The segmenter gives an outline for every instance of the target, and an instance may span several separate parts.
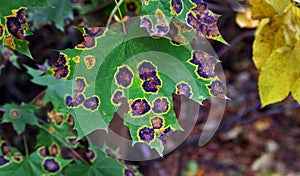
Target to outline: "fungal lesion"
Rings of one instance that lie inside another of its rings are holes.
[[[152,142],[155,138],[155,134],[154,129],[147,126],[145,126],[141,127],[138,131],[138,136],[139,140],[148,144]]]
[[[145,61],[145,60],[138,64],[138,72],[139,76],[142,81],[142,89],[146,92],[150,93],[154,93],[158,92],[159,88],[162,84],[162,82],[159,77],[157,72],[157,68],[154,64],[149,61]]]
[[[121,90],[117,89],[113,94],[111,98],[111,101],[113,105],[118,106],[121,104],[121,98],[124,97],[124,92]]]
[[[190,98],[192,95],[192,91],[191,87],[188,83],[181,81],[183,82],[178,83],[176,86],[176,94],[181,95],[185,95],[185,96]]]
[[[120,67],[119,66],[116,73],[114,77],[115,77],[115,82],[117,86],[125,88],[129,88],[131,85],[133,81],[133,76],[134,76],[133,72],[130,68],[129,66],[125,65],[124,65]]]
[[[132,116],[142,116],[148,113],[148,111],[149,113],[151,108],[147,100],[143,98],[139,98],[141,99],[137,99],[133,100],[131,104],[130,104]]]
[[[157,98],[153,101],[152,105],[153,103],[152,111],[155,113],[159,114],[163,113],[167,113],[169,109],[170,104],[167,98],[164,97],[160,98],[161,97]]]
[[[42,166],[44,170],[45,171],[49,173],[56,173],[60,171],[61,169],[60,163],[54,158],[45,158],[44,162],[43,160]]]
[[[217,22],[219,17],[219,15],[214,14],[210,11],[209,10],[207,6],[207,3],[202,0],[192,0],[192,1],[196,6],[187,13],[187,18],[186,20],[189,25],[195,29],[197,36],[200,36],[208,38],[213,38],[221,36],[217,26]]]
[[[96,62],[96,60],[95,56],[90,55],[85,57],[84,56],[84,61],[87,68],[88,69],[92,69],[94,66]]]
[[[212,81],[210,85],[206,86],[209,88],[211,96],[212,95],[218,97],[224,97],[224,91],[225,87],[223,83],[219,80],[215,80],[213,81]]]
[[[59,56],[56,61],[52,64],[52,68],[53,76],[54,76],[58,79],[63,79],[68,77],[70,72],[70,68],[68,64],[68,60],[69,60],[67,56],[64,54],[59,54]]]
[[[158,37],[162,37],[168,34],[170,28],[168,23],[169,23],[164,14],[161,10],[157,9],[155,13],[157,23],[155,26],[155,28],[153,28],[153,23],[150,17],[149,16],[145,16],[141,17],[140,22],[140,27],[142,27],[146,28],[146,29],[151,36]]]
[[[95,96],[92,96],[84,100],[83,105],[86,109],[91,111],[95,111],[99,108],[100,104],[100,100],[99,97],[94,95]]]
[[[157,130],[162,128],[164,126],[164,122],[163,118],[159,116],[156,116],[151,119],[151,124],[153,129],[157,129]]]
[[[100,37],[104,36],[105,32],[105,28],[103,27],[94,27],[90,28],[84,28],[84,33],[83,35],[84,41],[76,46],[77,49],[81,49],[82,50],[94,48],[97,44],[97,43],[96,39]]]
[[[190,64],[196,65],[197,69],[196,68],[196,73],[198,76],[199,77],[207,79],[215,77],[215,64],[217,63],[217,59],[205,52],[196,50],[192,52],[192,57],[189,61]]]
[[[6,17],[6,24],[8,32],[15,38],[18,39],[24,40],[25,38],[26,23],[27,17],[26,19],[25,9],[23,8],[18,9],[20,10],[13,11],[13,15],[8,17]]]
[[[182,13],[184,5],[183,4],[182,0],[171,0],[170,7],[171,14],[176,15],[180,15]]]
[[[167,137],[171,135],[172,132],[173,134],[174,130],[173,128],[172,130],[172,127],[170,125],[166,127],[162,130],[161,131],[159,134],[159,136],[157,138],[161,145],[161,146],[165,146],[166,144]]]

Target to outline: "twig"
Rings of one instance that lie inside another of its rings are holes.
[[[235,45],[244,39],[250,36],[253,36],[255,32],[255,30],[250,30],[252,31],[248,31],[244,32],[236,37],[229,43],[231,45],[229,46],[225,46],[217,53],[218,57],[220,57],[224,55],[225,53],[229,51],[231,47]]]
[[[119,8],[119,7],[124,1],[125,0],[120,0],[116,5],[112,11],[110,15],[106,24],[106,27],[107,29],[110,24],[112,20],[112,19],[116,12]]]
[[[25,156],[28,157],[29,156],[29,152],[28,147],[26,135],[24,132],[22,136],[23,137],[23,141],[25,150]]]
[[[292,106],[288,107],[279,108],[275,109],[271,109],[265,112],[266,113],[262,113],[259,115],[255,115],[251,117],[244,120],[240,121],[238,125],[245,125],[253,122],[267,116],[271,116],[280,114],[290,111],[300,108],[300,104],[296,103],[295,102]]]

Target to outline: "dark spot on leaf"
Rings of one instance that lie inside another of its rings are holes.
[[[183,9],[183,4],[181,0],[171,0],[171,12],[175,12],[176,15],[177,13],[177,15],[181,13]]]
[[[140,27],[142,27],[146,28],[146,29],[151,36],[155,36],[160,37],[165,36],[169,31],[170,27],[166,24],[157,24],[155,25],[155,29],[152,29],[152,22],[150,18],[148,17],[142,17],[140,21]],[[157,14],[157,21],[166,21],[165,17],[162,14],[161,16],[162,12]]]
[[[125,176],[135,176],[135,174],[132,170],[126,169],[124,171]]]
[[[90,28],[84,28],[85,32],[86,32],[87,36],[94,37],[98,37],[103,35],[105,30],[105,27],[94,27]]]
[[[96,60],[94,56],[86,56],[84,59],[86,67],[89,69],[93,68],[93,67],[95,64]]]
[[[200,77],[207,78],[211,78],[215,76],[215,72],[214,71],[215,65],[217,62],[217,60],[212,56],[204,52],[200,51],[194,51],[193,53],[193,57],[189,62],[198,66],[197,71],[197,72]]]
[[[84,36],[84,41],[76,46],[77,48],[82,49],[86,49],[86,48],[88,49],[93,48],[96,44],[95,38],[93,37],[88,36]]]
[[[116,73],[115,77],[117,85],[122,87],[127,88],[131,85],[133,78],[133,73],[129,68],[128,66],[121,66],[123,67],[119,67],[117,72]]]
[[[96,156],[94,151],[92,150],[87,150],[89,151],[86,151],[85,155],[87,159],[88,157],[89,161],[93,161],[94,160]]]
[[[145,114],[150,110],[150,106],[146,100],[147,99],[139,99],[135,100],[131,105],[132,113],[133,116],[140,116]]]
[[[219,16],[212,13],[208,10],[207,5],[205,2],[201,1],[196,1],[194,2],[198,5],[196,7],[192,9],[190,13],[188,13],[187,18],[187,23],[194,28],[197,33],[197,36],[202,36],[208,38],[212,38],[216,37],[221,36],[217,26],[217,23]]]
[[[20,117],[20,114],[18,110],[14,109],[15,110],[11,110],[10,113],[11,118],[16,119]]]
[[[148,80],[143,82],[142,86],[145,92],[152,92],[154,93],[158,91],[158,87],[161,86],[161,80],[156,76],[149,78]]]
[[[163,133],[162,131],[158,137],[158,141],[159,140],[162,146],[164,146],[166,144],[166,140],[169,135],[174,131],[169,125],[168,127],[163,130]]]
[[[46,159],[45,161],[44,159],[43,166],[44,170],[51,173],[54,173],[60,170],[60,166],[58,162],[54,159]]]
[[[61,125],[64,119],[64,115],[62,114],[57,114],[53,116],[53,118],[54,122],[58,125]]]
[[[167,99],[168,98],[156,98],[153,103],[153,109],[152,107],[153,112],[158,113],[164,113],[168,111],[169,107],[169,103]]]
[[[13,155],[13,159],[17,162],[18,162],[18,163],[22,161],[22,155],[18,153],[17,153]]]
[[[66,66],[67,62],[67,59],[65,55],[61,54],[59,54],[59,56],[56,61],[52,64],[52,67],[56,67],[57,68]]]
[[[77,77],[76,80],[76,92],[83,92],[86,86],[86,83],[85,78],[83,78]]]
[[[70,70],[69,71],[69,67],[67,64],[66,66],[60,67],[55,68],[53,69],[54,73],[53,75],[58,79],[66,78],[69,74]]]
[[[69,107],[77,107],[82,104],[85,100],[85,98],[83,94],[81,93],[77,93],[73,99],[71,96],[67,96],[66,99],[66,105]]]
[[[16,18],[18,19],[19,23],[23,24],[26,23],[27,17],[26,19],[25,9],[21,8],[23,9],[21,9],[17,11],[17,15]]]
[[[6,156],[0,156],[0,168],[6,164],[10,162],[9,160],[4,157]]]
[[[123,92],[120,90],[119,90],[115,91],[115,93],[113,95],[112,100],[113,104],[119,105],[117,104],[119,104],[121,99],[123,96]]]
[[[140,65],[139,63],[138,70],[139,76],[142,80],[146,80],[152,77],[156,76],[156,68],[152,63],[147,61],[143,61]]]
[[[57,156],[59,153],[59,149],[57,144],[53,143],[50,147],[49,152],[49,154],[53,156]]]
[[[48,155],[48,151],[46,147],[44,145],[42,148],[41,146],[38,150],[40,156],[45,157]]]
[[[75,144],[76,146],[77,141],[76,143],[76,138],[68,138],[69,143],[74,146]]]
[[[148,127],[145,127],[141,128],[138,132],[139,138],[143,141],[147,143],[150,143],[154,138],[154,129]]]
[[[210,93],[215,96],[220,96],[224,95],[224,86],[222,82],[218,80],[214,81],[207,87],[210,89]]]
[[[151,122],[153,129],[159,129],[163,127],[163,119],[160,117],[157,116],[153,118],[152,117]]]
[[[6,20],[6,25],[9,33],[14,37],[18,39],[24,39],[25,30],[26,16],[23,8],[19,10],[18,10],[15,17],[7,17]]]
[[[189,84],[182,82],[178,84],[177,85],[177,90],[176,94],[183,95],[185,95],[187,97],[191,97],[192,95],[191,88]]]
[[[89,109],[89,110],[93,111],[97,110],[100,104],[100,101],[98,97],[97,96],[93,96],[91,97],[86,99],[83,104],[85,108]]]
[[[74,105],[73,104],[73,100],[71,96],[67,96],[65,101],[67,106],[69,107],[73,107]]]
[[[1,151],[3,155],[9,155],[11,153],[11,149],[9,148],[5,142],[4,141],[1,145]]]
[[[0,40],[4,35],[4,29],[3,25],[0,24]]]

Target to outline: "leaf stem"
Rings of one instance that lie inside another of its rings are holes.
[[[45,131],[61,142],[63,145],[67,146],[76,157],[78,157],[79,160],[85,163],[87,163],[85,159],[84,159],[70,146],[65,141],[55,134],[51,133],[48,129],[43,126],[38,124],[37,126]],[[45,122],[39,119],[39,121],[45,123]]]
[[[122,19],[122,14],[120,10],[120,6],[124,1],[125,0],[120,0],[118,3],[117,0],[115,0],[116,5],[112,11],[110,15],[106,24],[106,27],[107,29],[110,24],[114,15],[115,15],[116,11],[118,10],[120,16]],[[126,36],[127,34],[125,26],[124,21],[120,22],[122,23],[122,27],[125,34]]]
[[[25,150],[25,154],[27,158],[29,156],[29,152],[28,147],[26,135],[24,132],[22,136],[23,137],[23,141]]]

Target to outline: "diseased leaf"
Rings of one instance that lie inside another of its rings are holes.
[[[299,77],[300,73],[300,53],[299,46],[295,46],[291,47],[285,47],[279,48],[271,53],[271,54],[267,59],[261,71],[258,84],[259,84],[259,92],[262,105],[263,106],[273,103],[281,101],[289,94],[294,84]]]
[[[31,58],[32,57],[28,47],[28,41],[25,40],[25,36],[30,35],[31,33],[27,24],[27,18],[25,12],[25,8],[21,7],[19,8],[11,11],[11,14],[10,14],[4,18],[0,18],[0,45],[6,46],[7,47],[11,49],[14,49],[26,55]]]
[[[50,5],[49,4],[47,1],[48,0],[19,0],[15,1],[11,0],[1,0],[0,14],[0,18],[2,18],[11,14],[12,12],[12,10],[19,9],[21,7],[38,7]]]
[[[215,14],[209,10],[206,3],[202,0],[171,0],[165,1],[143,0],[142,3],[142,8],[141,27],[145,27],[148,31],[150,35],[155,36],[166,36],[169,32],[170,27],[169,23],[173,18],[177,19],[183,23],[188,25],[194,29],[198,37],[200,36],[203,37],[219,41],[225,44],[228,44],[223,38],[220,33],[217,26],[217,21],[220,16]]]
[[[287,12],[281,15],[277,15],[269,19],[263,19],[260,24],[256,32],[255,37],[256,35],[255,40],[253,46],[253,60],[257,69],[261,69],[265,63],[266,60],[272,52],[281,47],[292,44],[295,31],[296,30],[292,29],[291,21],[290,21],[292,17],[290,11],[287,11]]]
[[[45,94],[45,103],[50,102],[52,102],[56,109],[64,109],[65,107],[64,101],[65,97],[67,94],[71,94],[74,88],[72,87],[74,83],[70,80],[60,79],[58,79],[51,75],[47,75],[41,76],[43,72],[39,70],[35,70],[29,67],[27,67],[28,71],[29,74],[33,77],[32,82],[39,85],[46,86],[47,86],[47,88]],[[67,71],[69,71],[68,68]]]
[[[266,0],[266,2],[268,2],[277,12],[278,13],[283,13],[287,8],[290,2],[290,0]]]
[[[118,160],[109,157],[98,148],[91,143],[93,142],[89,142],[90,146],[88,151],[87,151],[86,155],[90,162],[90,164],[88,163],[83,163],[79,161],[75,160],[75,164],[70,164],[65,168],[64,173],[67,175],[82,175],[86,176],[105,175],[125,175],[125,171],[126,171],[125,167]]]
[[[297,95],[293,98],[298,99],[296,87],[292,85],[298,85],[294,82],[299,79],[300,72],[299,63],[299,29],[297,21],[294,14],[295,10],[291,7],[282,14],[276,15],[269,19],[263,19],[257,30],[256,37],[253,46],[253,60],[257,68],[261,71],[259,79],[259,92],[261,101],[263,106],[283,100],[292,90],[292,95]]]
[[[261,19],[269,17],[271,17],[277,14],[277,13],[274,9],[270,4],[265,1],[267,0],[249,0],[252,10],[252,18],[255,19]]]
[[[15,105],[17,104],[6,104],[2,107],[5,111],[2,122],[4,123],[8,123],[8,122],[12,123],[13,126],[15,131],[19,134],[20,134],[24,131],[27,124],[34,125],[38,125],[37,117],[34,114],[34,113],[37,108],[36,106],[29,104]]]
[[[174,93],[183,95],[195,101],[200,103],[205,99],[216,96],[220,96],[224,97],[223,84],[217,78],[214,72],[214,67],[218,60],[202,51],[194,51],[188,47],[175,44],[168,39],[164,38],[155,39],[147,34],[143,28],[139,28],[139,19],[130,28],[127,36],[118,31],[108,30],[104,31],[104,28],[85,28],[83,31],[85,41],[77,46],[72,50],[61,51],[61,55],[65,55],[68,59],[67,65],[70,65],[70,74],[68,79],[74,79],[76,83],[73,87],[76,87],[73,94],[66,95],[65,103],[68,108],[74,110],[75,126],[79,139],[97,129],[107,129],[115,111],[122,105],[127,106],[129,110],[124,114],[124,124],[128,127],[134,143],[139,142],[145,143],[156,149],[161,156],[162,154],[166,138],[173,132],[177,130],[182,130],[178,123],[172,104],[172,94]],[[82,51],[80,55],[73,54],[78,52]],[[75,64],[68,63],[73,61]]]
[[[38,7],[30,7],[25,11],[28,13],[29,17],[28,21],[33,23],[32,29],[36,29],[42,24],[49,24],[54,23],[58,29],[62,30],[63,32],[64,28],[65,20],[68,19],[73,19],[73,6],[70,1],[71,0],[62,0],[64,1],[58,0],[48,0],[50,5],[52,6]]]
[[[5,173],[5,175],[24,175],[25,172],[26,174],[27,175],[53,175],[57,174],[60,175],[60,173],[66,165],[67,165],[73,160],[66,160],[64,159],[60,156],[42,156],[39,154],[39,150],[37,150],[28,157],[23,156],[19,155],[3,156],[7,162],[6,164],[1,166],[1,173]]]

